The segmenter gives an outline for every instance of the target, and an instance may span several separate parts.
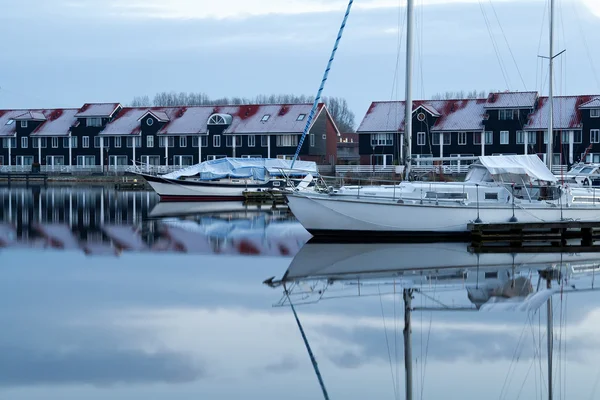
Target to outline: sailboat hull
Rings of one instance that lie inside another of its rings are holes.
[[[513,216],[513,210],[511,205],[482,206],[478,207],[474,204],[443,205],[439,204],[400,203],[393,201],[373,201],[358,199],[347,199],[324,195],[287,194],[289,208],[302,225],[314,236],[357,237],[364,239],[373,239],[422,236],[469,236],[468,224],[479,218],[486,223],[507,223]],[[515,207],[514,214],[518,222],[553,222],[569,219],[584,221],[600,221],[600,207],[560,207],[548,205],[532,205],[528,207]]]

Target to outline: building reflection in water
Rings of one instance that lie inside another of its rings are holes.
[[[293,218],[286,210],[246,205],[240,202],[198,203],[159,203],[159,198],[154,192],[142,191],[116,191],[108,187],[77,187],[61,186],[47,187],[32,186],[28,187],[0,187],[0,245],[13,245],[82,250],[89,254],[118,254],[123,250],[146,251],[207,252],[229,252],[250,254],[293,255],[310,236]]]

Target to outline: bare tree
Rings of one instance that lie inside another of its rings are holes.
[[[433,100],[440,100],[461,99],[470,99],[483,98],[487,98],[487,91],[480,91],[474,90],[466,92],[463,89],[458,91],[447,91],[443,93],[438,93],[434,94],[431,98]]]
[[[202,92],[195,93],[173,92],[162,92],[155,94],[151,102],[149,96],[135,96],[130,105],[136,107],[161,106],[165,107],[180,106],[223,105],[262,104],[302,104],[314,102],[314,97],[305,95],[282,94],[258,95],[253,98],[232,97],[231,99],[227,97],[212,99],[206,94]],[[355,115],[350,109],[345,99],[338,97],[325,97],[321,100],[325,103],[338,127],[343,132],[353,132],[355,124]]]

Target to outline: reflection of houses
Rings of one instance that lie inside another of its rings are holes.
[[[416,100],[413,111],[412,153],[415,158],[472,156],[500,154],[538,154],[545,159],[548,119],[547,97],[538,97],[537,92],[500,92],[491,94],[484,99],[442,100]],[[587,161],[600,161],[600,96],[557,96],[554,100],[554,165],[571,164],[585,155]],[[400,139],[404,133],[404,101],[392,102],[373,102],[362,121],[357,131],[359,135],[359,149],[361,164],[391,165],[397,160],[401,150],[398,146]]]
[[[80,109],[20,110],[0,110],[0,137],[2,144],[0,155],[0,165],[30,166],[34,161],[49,167],[74,166],[84,167],[133,165],[133,161],[156,165],[185,166],[207,160],[225,157],[250,157],[289,158],[293,156],[305,127],[312,104],[279,104],[257,105],[123,108],[118,102],[97,104],[86,104]],[[301,159],[326,164],[336,163],[336,148],[339,132],[326,106],[322,102],[318,107],[299,155]]]
[[[151,209],[158,203],[158,196],[150,192],[115,192],[98,188],[74,191],[67,187],[43,189],[38,187],[0,189],[0,246],[48,247],[67,250],[81,250],[91,254],[114,254],[122,250],[182,252],[191,253],[210,253],[215,252],[272,255],[293,255],[310,236],[300,225],[288,219],[289,215],[265,212],[239,216],[239,212],[226,212],[218,217],[189,215],[179,220],[170,217],[168,221],[148,218]]]

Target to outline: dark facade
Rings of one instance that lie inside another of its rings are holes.
[[[540,97],[534,92],[492,93],[487,99],[414,101],[412,118],[412,158],[470,156],[504,154],[537,154],[545,160],[549,106],[547,98]],[[600,162],[600,96],[559,96],[554,98],[553,144],[554,150],[554,165],[569,165],[580,160],[585,154],[585,160]],[[403,118],[404,102],[375,102],[370,107],[359,128],[359,151],[361,164],[393,165],[401,158],[399,146],[404,128]]]
[[[22,114],[31,113],[27,111],[0,111],[0,124],[7,125],[0,132],[0,165],[15,165],[28,166],[38,161],[43,166],[64,166],[93,167],[101,165],[111,167],[133,165],[134,162],[152,165],[186,166],[211,159],[226,157],[292,158],[295,153],[312,105],[261,105],[209,107],[124,108],[118,104],[87,104],[79,110],[73,110],[67,115],[64,110],[42,110],[32,114],[40,119],[21,122]],[[336,144],[339,133],[326,107],[321,103],[299,153],[300,159],[324,163],[336,163]],[[57,121],[57,114],[65,121]],[[247,108],[246,114],[242,114],[242,108]],[[42,149],[37,148],[38,139]],[[46,128],[49,123],[55,124]]]

